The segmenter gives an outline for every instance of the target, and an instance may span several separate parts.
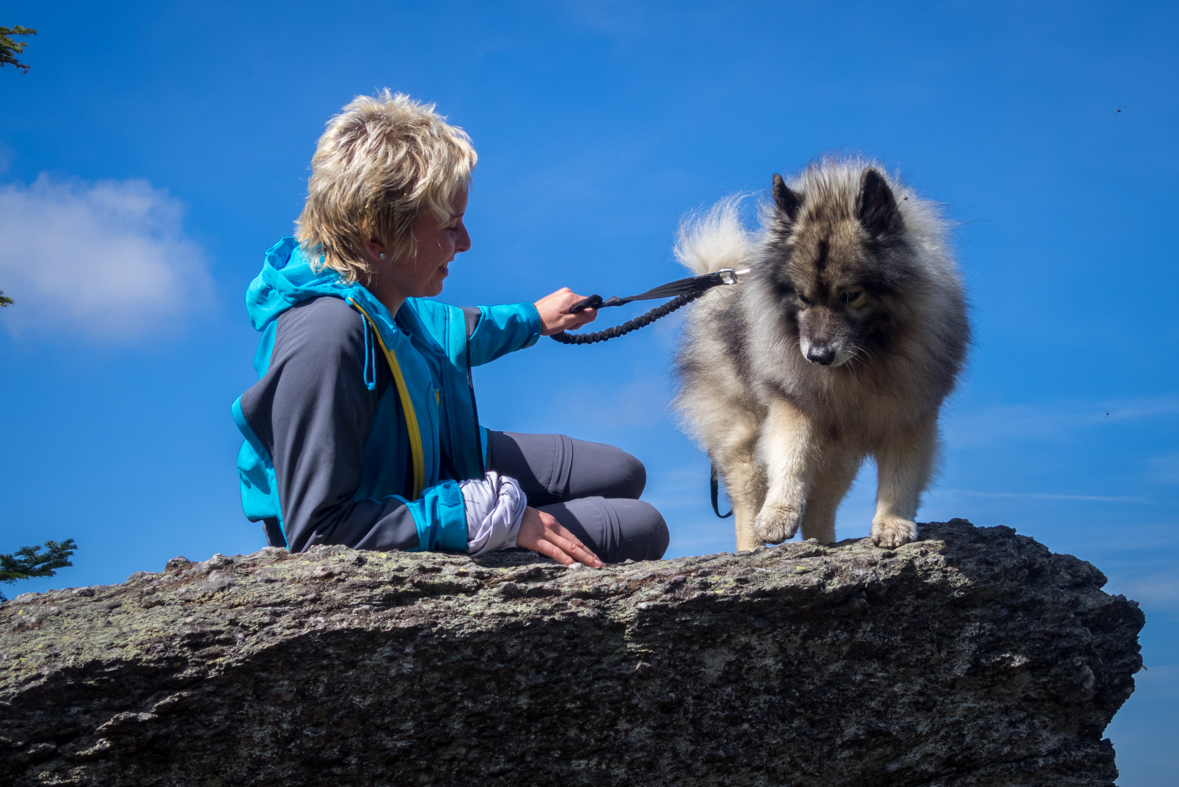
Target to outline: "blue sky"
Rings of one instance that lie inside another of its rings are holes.
[[[387,87],[429,100],[472,135],[480,155],[467,221],[474,248],[456,261],[442,299],[459,305],[532,300],[566,284],[581,292],[626,295],[683,275],[670,255],[679,218],[734,192],[765,192],[773,172],[789,173],[830,151],[874,155],[924,195],[945,204],[970,294],[976,339],[967,376],[944,412],[944,469],[919,514],[923,521],[961,516],[981,525],[1003,524],[1096,564],[1111,578],[1107,590],[1140,600],[1147,615],[1139,689],[1110,727],[1126,786],[1163,785],[1179,766],[1179,517],[1179,327],[1173,301],[1179,8],[1165,3],[485,3],[224,3],[5,3],[0,25],[38,28],[24,56],[31,73],[0,70],[0,287],[18,303],[0,314],[0,551],[73,536],[80,546],[74,565],[53,579],[6,586],[6,593],[121,581],[136,570],[161,570],[167,558],[253,551],[264,541],[240,513],[233,462],[239,441],[228,406],[252,382],[255,341],[241,298],[268,245],[290,232],[303,198],[311,153],[326,120],[353,96]],[[680,323],[673,319],[609,345],[570,349],[549,341],[476,372],[481,417],[493,429],[560,432],[621,445],[649,465],[648,498],[662,508],[672,530],[671,556],[732,550],[732,524],[714,519],[707,504],[707,459],[674,426],[668,370]],[[840,537],[867,535],[875,482],[868,467],[839,514]],[[638,310],[605,312],[601,323],[621,322]]]

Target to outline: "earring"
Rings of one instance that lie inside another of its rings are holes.
[[[384,253],[380,253],[379,255],[379,259],[384,260],[386,256]]]

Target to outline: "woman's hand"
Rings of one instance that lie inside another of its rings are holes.
[[[534,305],[538,311],[543,325],[542,335],[549,336],[563,331],[576,329],[596,319],[598,309],[588,308],[576,314],[568,314],[569,308],[586,297],[574,293],[568,288],[563,288],[537,301]]]
[[[603,563],[571,533],[558,523],[553,516],[527,506],[517,534],[516,545],[534,551],[558,561],[567,567],[577,562],[596,568],[602,567]]]

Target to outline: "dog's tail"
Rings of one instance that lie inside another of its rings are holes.
[[[696,274],[701,275],[725,268],[740,268],[745,266],[754,246],[753,234],[745,227],[739,216],[739,207],[746,195],[735,195],[721,201],[704,213],[688,215],[681,223],[674,250],[677,259]]]

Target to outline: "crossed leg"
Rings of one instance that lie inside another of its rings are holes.
[[[488,443],[488,468],[516,479],[527,496],[529,505],[550,514],[606,563],[627,560],[656,560],[662,557],[669,543],[669,533],[663,518],[653,506],[638,499],[646,484],[646,469],[635,457],[613,446],[572,439],[564,435],[508,433],[491,431]]]

